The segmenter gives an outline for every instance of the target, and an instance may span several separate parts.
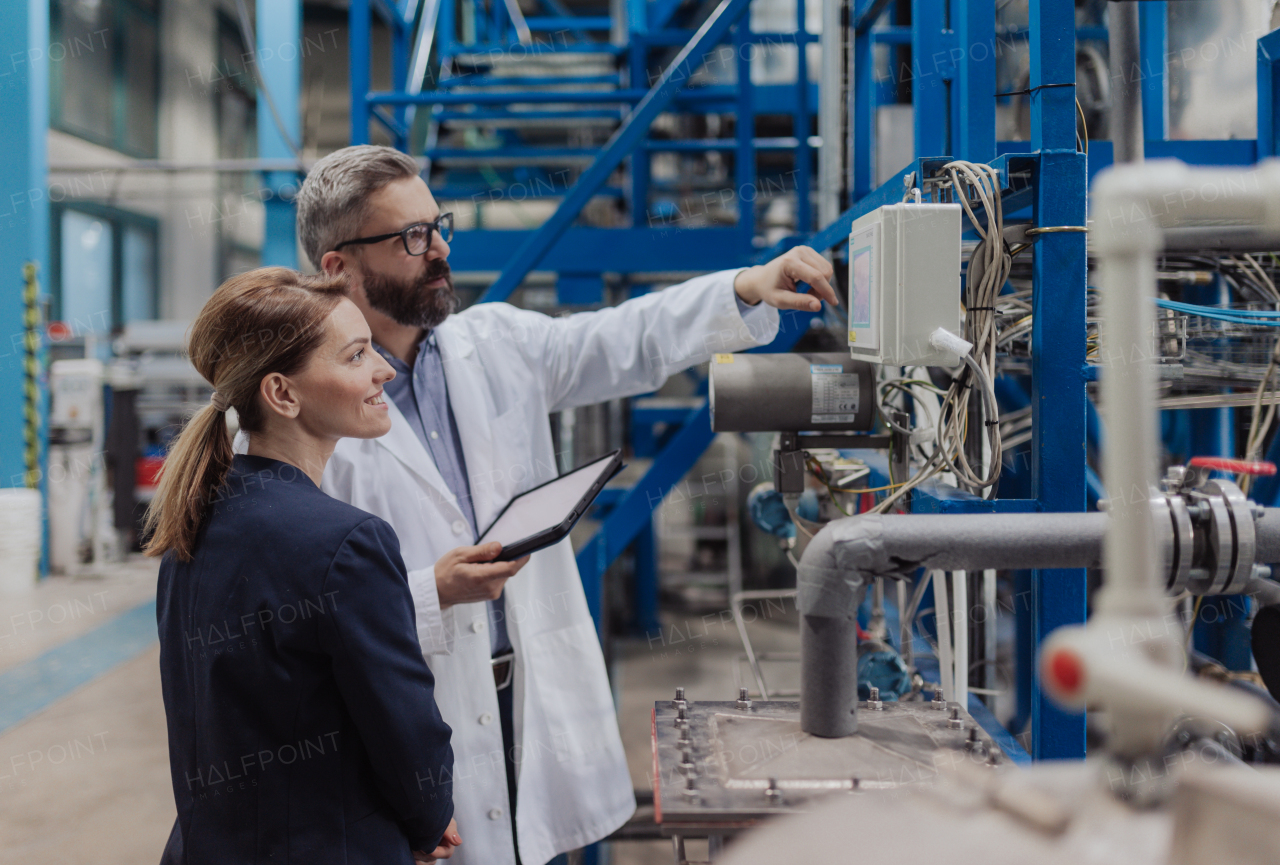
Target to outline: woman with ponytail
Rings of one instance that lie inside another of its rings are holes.
[[[164,865],[267,863],[410,863],[448,857],[460,841],[452,821],[450,732],[434,702],[434,681],[419,649],[412,603],[397,538],[387,522],[325,495],[318,487],[326,463],[340,437],[376,438],[391,428],[381,387],[396,374],[370,344],[370,331],[339,277],[303,275],[284,268],[264,268],[230,279],[213,294],[193,325],[189,342],[190,361],[216,392],[176,438],[146,519],[149,555],[162,556],[157,597],[163,689],[177,818],[163,856]],[[247,454],[234,455],[227,417],[232,411],[250,441]]]

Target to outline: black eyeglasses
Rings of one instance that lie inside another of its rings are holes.
[[[334,252],[345,246],[355,244],[373,244],[399,236],[407,253],[412,256],[421,256],[430,248],[433,232],[438,231],[445,243],[451,242],[453,235],[453,213],[443,213],[435,221],[415,223],[400,231],[374,236],[349,240],[340,243],[333,247]]]

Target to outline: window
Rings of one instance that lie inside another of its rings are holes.
[[[54,127],[136,157],[154,157],[157,153],[158,71],[158,0],[51,0],[52,41],[49,50],[51,81],[51,119]]]
[[[52,215],[53,239],[54,319],[67,323],[75,334],[92,333],[103,335],[119,330],[127,322],[157,318],[157,220],[113,208],[85,203],[55,205]]]

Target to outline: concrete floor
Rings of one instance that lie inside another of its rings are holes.
[[[168,771],[165,723],[158,672],[158,647],[153,641],[145,650],[0,732],[0,865],[40,862],[68,865],[145,865],[158,861],[175,816]],[[663,633],[619,642],[615,654],[615,690],[618,695],[620,725],[636,790],[651,790],[650,715],[655,700],[670,699],[676,686],[684,686],[689,699],[730,699],[736,696],[735,664],[742,647],[729,615],[664,615]],[[90,579],[50,578],[23,596],[0,598],[0,677],[27,662],[148,602],[154,594],[156,562],[138,557]],[[748,626],[758,651],[795,651],[798,646],[792,601],[784,609],[775,603]],[[611,844],[606,859],[616,865],[667,865],[673,861],[670,841],[630,841]],[[798,674],[794,663],[771,666],[770,687],[794,688]]]
[[[0,733],[0,865],[37,862],[131,865],[157,862],[176,814],[168,774],[165,722],[158,671],[158,645],[153,642],[143,652]],[[110,569],[95,579],[50,578],[25,595],[0,599],[0,674],[105,623],[149,600],[154,594],[157,562],[141,559]]]

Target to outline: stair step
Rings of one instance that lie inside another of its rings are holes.
[[[596,125],[606,125],[620,121],[624,113],[619,109],[557,110],[533,110],[523,111],[483,110],[470,111],[441,111],[433,117],[440,122],[461,125],[500,125],[507,124],[521,126],[548,124],[549,121],[561,121],[577,125],[594,121]]]

